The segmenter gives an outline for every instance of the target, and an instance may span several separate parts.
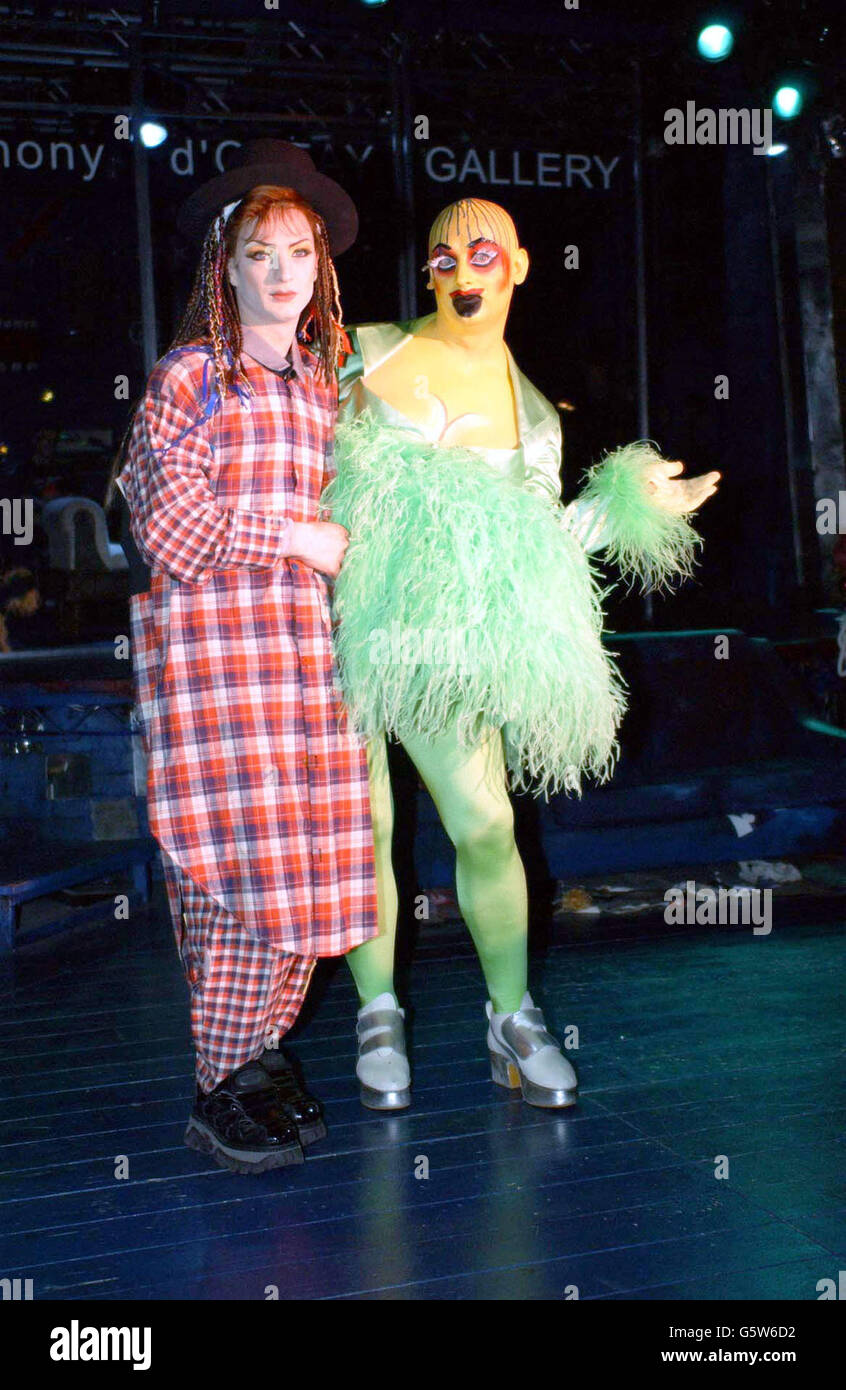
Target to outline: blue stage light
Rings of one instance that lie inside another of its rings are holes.
[[[719,61],[727,57],[733,47],[734,39],[731,30],[723,24],[716,23],[705,26],[698,35],[697,46],[700,55],[708,61]]]
[[[783,85],[777,90],[773,99],[773,106],[777,114],[784,119],[790,119],[798,115],[802,106],[802,95],[799,89],[792,85]]]
[[[143,144],[149,148],[155,148],[166,140],[168,135],[167,129],[162,125],[153,121],[145,121],[140,128],[140,137]]]
[[[777,156],[787,152],[788,148],[787,144],[779,142],[780,143],[774,143],[767,148],[765,152],[767,156]]]

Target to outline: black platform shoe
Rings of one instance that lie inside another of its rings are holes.
[[[260,1173],[276,1167],[303,1162],[303,1154],[296,1126],[278,1108],[274,1086],[263,1067],[256,1062],[249,1062],[228,1076],[209,1094],[204,1094],[198,1086],[196,1101],[185,1134],[185,1143],[190,1147],[209,1154],[220,1166],[239,1173]]]
[[[327,1131],[320,1102],[306,1090],[296,1063],[279,1048],[266,1048],[258,1060],[272,1079],[279,1108],[296,1126],[301,1144],[305,1147],[327,1136]]]

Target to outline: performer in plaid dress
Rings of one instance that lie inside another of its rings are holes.
[[[316,519],[319,496],[333,474],[332,441],[337,402],[335,370],[343,332],[332,258],[353,242],[357,227],[356,208],[337,184],[317,173],[307,153],[283,141],[259,140],[246,147],[242,164],[194,192],[180,218],[183,231],[206,234],[194,291],[174,344],[153,370],[134,420],[117,486],[127,502],[132,573],[131,631],[138,714],[148,754],[148,819],[160,846],[176,939],[192,997],[192,1027],[197,1059],[197,1096],[185,1141],[237,1171],[257,1171],[302,1159],[302,1146],[326,1134],[320,1110],[277,1043],[297,1017],[317,957],[344,953],[377,933],[376,890],[366,750],[346,718],[333,661],[327,579],[337,576],[348,540],[344,527]]]

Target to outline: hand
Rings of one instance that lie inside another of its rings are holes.
[[[311,523],[292,523],[290,542],[290,558],[299,560],[310,567],[333,578],[337,578],[350,537],[344,526],[331,522],[315,522]]]
[[[656,504],[671,512],[679,514],[698,509],[707,498],[714,494],[721,474],[717,471],[682,480],[674,476],[683,471],[684,465],[682,461],[661,461],[647,465],[646,471],[647,487],[652,494]]]

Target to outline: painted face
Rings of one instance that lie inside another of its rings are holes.
[[[528,269],[528,255],[518,244],[513,222],[504,209],[481,200],[464,200],[445,209],[437,218],[430,233],[430,249],[427,264],[439,314],[455,329],[461,324],[470,332],[478,325],[489,327],[494,324],[504,325],[515,285],[524,279]]]
[[[312,232],[306,217],[299,209],[291,209],[267,219],[261,227],[247,221],[239,230],[235,251],[228,263],[229,279],[234,288],[240,318],[243,325],[256,327],[273,324],[297,323],[303,310],[311,300],[317,272],[317,256]]]

